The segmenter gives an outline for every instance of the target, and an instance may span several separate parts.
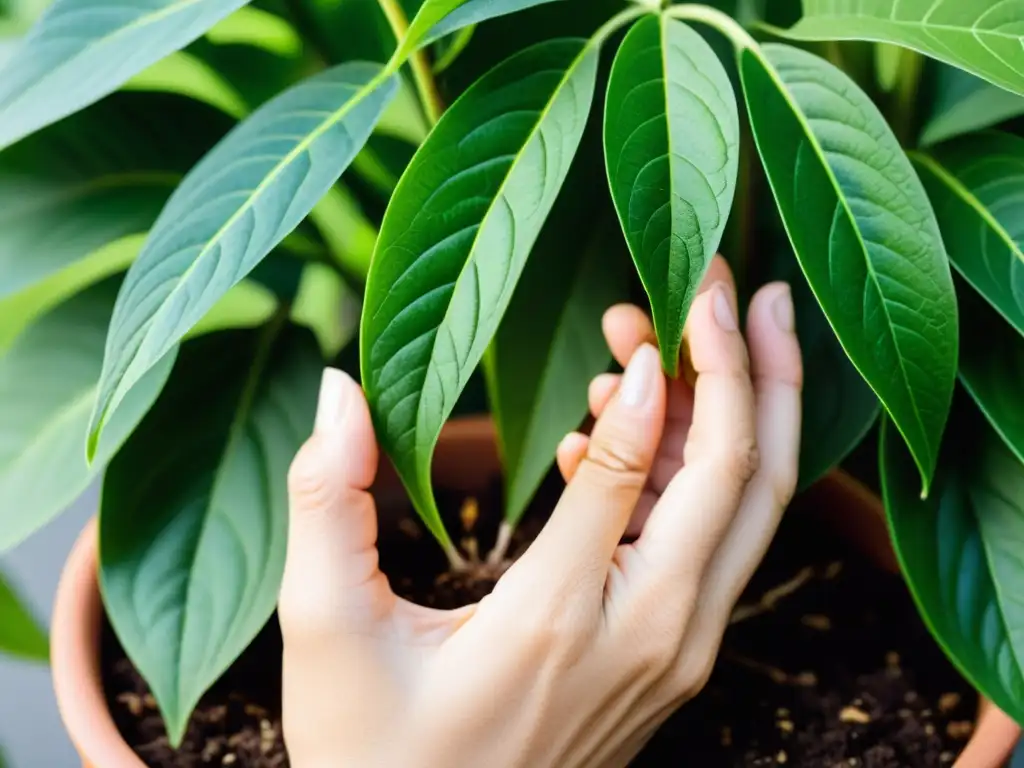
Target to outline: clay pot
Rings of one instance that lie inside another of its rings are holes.
[[[102,686],[100,663],[100,635],[103,616],[97,576],[97,530],[95,520],[84,529],[65,566],[57,596],[52,625],[51,655],[55,690],[61,715],[85,768],[146,768],[120,735],[107,708]],[[899,568],[890,543],[881,501],[864,486],[843,472],[834,472],[801,497],[800,506],[826,516],[829,521],[880,567],[898,574]],[[493,427],[487,418],[474,418],[451,421],[443,432],[434,463],[435,482],[442,487],[480,494],[499,470]],[[975,733],[954,768],[1000,768],[1007,763],[1019,738],[1021,728],[989,702],[982,701]],[[403,493],[392,468],[384,462],[374,489],[381,509],[395,507],[387,502],[390,495]]]

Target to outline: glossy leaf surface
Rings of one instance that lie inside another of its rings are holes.
[[[930,498],[920,500],[913,463],[889,422],[883,427],[882,446],[883,492],[894,542],[904,574],[922,615],[948,655],[976,688],[1017,721],[1024,720],[1024,680],[1019,659],[1024,651],[1024,605],[1020,603],[1021,585],[1020,553],[1024,543],[1024,466],[986,425],[978,414],[967,412],[968,427],[958,434],[952,448],[947,451]]]
[[[930,156],[914,155],[939,220],[950,260],[967,281],[1013,325],[1024,335],[1024,140],[1008,134],[988,132],[962,138],[938,148]]]
[[[47,661],[49,656],[49,644],[46,634],[5,577],[0,572],[0,655],[7,655],[34,661]]]
[[[125,236],[146,232],[185,173],[229,130],[232,121],[215,110],[185,98],[156,94],[116,94],[93,108],[58,123],[0,153],[0,298],[17,293],[68,267],[106,245]]]
[[[431,456],[441,428],[495,333],[532,247],[564,181],[586,125],[595,85],[599,50],[581,40],[554,40],[525,50],[488,73],[449,109],[406,170],[387,211],[368,278],[361,330],[362,377],[381,444],[392,457],[421,515],[442,544],[448,541],[436,509],[430,483]]]
[[[792,243],[806,277],[848,356],[877,394],[909,444],[927,489],[933,475],[955,382],[958,340],[956,297],[937,222],[919,179],[881,114],[862,91],[840,70],[811,54],[787,46],[766,45],[762,55],[750,48],[741,52],[741,72],[757,146]]]
[[[402,51],[408,53],[463,28],[500,16],[514,13],[534,6],[559,0],[425,0],[412,22],[402,46]]]
[[[1021,388],[1024,381],[1024,336],[1009,325],[978,297],[971,295],[961,297],[963,311],[961,317],[962,337],[973,341],[964,345],[960,359],[960,378],[964,386],[993,427],[1019,459],[1024,463],[1024,412],[1021,408]]]
[[[244,277],[299,224],[336,181],[365,142],[395,89],[394,77],[380,81],[381,69],[377,65],[356,63],[329,69],[276,97],[230,133],[193,169],[165,206],[143,250],[127,274],[111,324],[100,387],[90,431],[90,446],[131,388],[157,360],[161,359],[228,289]]]
[[[923,146],[932,145],[979,130],[993,127],[1004,121],[1024,115],[1024,98],[952,66],[940,65],[940,69],[935,84],[935,101],[931,109],[931,113],[922,131],[920,141]]]
[[[245,0],[121,0],[109,4],[92,0],[55,0],[12,56],[7,59],[0,70],[0,148],[89,105],[112,92],[132,77],[169,54],[187,45],[228,14],[245,4]]]
[[[283,568],[287,528],[287,468],[311,431],[322,362],[314,339],[306,332],[288,330],[275,341],[267,326],[253,331],[232,331],[206,336],[184,344],[168,384],[155,406],[108,468],[104,481],[100,517],[101,585],[108,616],[126,652],[153,689],[173,744],[180,743],[189,715],[203,693],[245,649],[273,613]]]
[[[807,40],[867,40],[892,43],[908,47],[984,78],[1008,90],[1024,95],[1024,0],[804,0],[804,15],[801,21],[786,33],[788,37]]]
[[[736,103],[729,77],[710,46],[686,24],[663,16],[650,16],[637,22],[625,38],[613,63],[606,102],[605,145],[609,182],[622,227],[650,300],[665,370],[676,376],[683,329],[692,300],[720,243],[732,203],[737,178],[739,147],[739,123]]]
[[[107,325],[111,316],[120,279],[115,278],[99,284],[61,304],[26,329],[0,359],[0,551],[11,548],[67,508],[86,489],[118,449],[153,402],[169,371],[173,354],[154,368],[140,383],[105,432],[92,466],[87,465],[84,449],[88,423],[100,373]]]

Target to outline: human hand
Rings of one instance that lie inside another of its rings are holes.
[[[752,301],[748,321],[749,352],[737,328],[734,290],[720,261],[711,273],[724,279],[696,298],[686,328],[696,380],[692,393],[678,382],[667,382],[640,316],[624,308],[610,312],[605,328],[614,353],[629,363],[622,379],[601,378],[592,388],[592,405],[599,416],[590,438],[572,437],[559,450],[560,465],[571,479],[549,522],[527,552],[502,576],[492,594],[479,603],[450,613],[417,606],[396,597],[378,567],[376,510],[368,491],[377,469],[377,449],[365,400],[356,383],[336,370],[326,372],[314,434],[292,465],[289,549],[279,608],[284,641],[284,732],[295,768],[338,766],[402,768],[625,766],[670,713],[700,690],[711,670],[732,607],[766,547],[795,486],[800,422],[800,354],[792,327],[792,306],[785,286],[767,286]],[[648,515],[636,543],[620,544],[633,512]]]

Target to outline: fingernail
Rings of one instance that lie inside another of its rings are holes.
[[[644,403],[652,389],[656,376],[660,374],[660,363],[658,354],[654,347],[645,343],[639,347],[627,365],[619,390],[619,399],[622,404],[631,408],[636,408]]]
[[[322,375],[315,421],[315,430],[319,432],[330,432],[337,428],[343,416],[345,401],[344,375],[340,370],[326,367]]]
[[[786,333],[793,333],[795,326],[795,318],[791,290],[787,284],[783,284],[772,304],[772,311],[776,325],[782,331]]]
[[[737,331],[738,327],[737,319],[727,295],[725,286],[721,284],[714,287],[714,312],[716,321],[722,329],[728,332],[733,332]]]

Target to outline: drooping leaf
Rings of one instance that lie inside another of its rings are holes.
[[[532,252],[488,354],[486,370],[490,403],[500,443],[505,480],[505,519],[515,527],[553,463],[558,444],[567,433],[578,428],[588,411],[588,386],[592,378],[608,369],[612,357],[603,335],[601,319],[608,306],[628,298],[628,257],[613,225],[601,217],[610,214],[590,193],[601,181],[599,175],[586,171],[599,167],[595,156],[581,155]]]
[[[958,341],[956,297],[941,235],[923,186],[879,111],[849,77],[830,64],[806,52],[783,45],[766,45],[761,51],[746,47],[740,54],[743,84],[756,143],[789,235],[805,275],[848,356],[874,390],[908,442],[920,470],[925,490],[931,483],[955,382]]]
[[[939,220],[949,257],[953,264],[972,286],[1024,335],[1024,140],[1008,134],[986,132],[958,139],[935,149],[931,156],[918,154],[914,157]]]
[[[219,73],[203,60],[185,51],[179,51],[161,60],[133,77],[122,86],[122,91],[158,92],[180,94],[212,106],[237,119],[244,117],[249,108],[244,98]]]
[[[230,129],[231,120],[214,109],[179,96],[152,94],[116,94],[91,109],[68,118],[0,153],[0,298],[15,294],[73,265],[101,247],[123,237],[147,231],[182,176]]]
[[[202,694],[242,652],[273,613],[283,567],[287,527],[286,475],[290,462],[311,431],[322,362],[314,340],[307,332],[290,329],[276,337],[273,324],[254,331],[232,331],[205,336],[184,344],[168,384],[155,406],[108,468],[103,485],[100,518],[101,585],[108,616],[129,657],[149,683],[161,709],[172,744],[179,745],[190,714]]]
[[[561,0],[425,0],[413,20],[400,49],[400,56],[407,55],[420,47],[427,45],[460,29],[493,18],[514,13],[544,3],[555,2]]]
[[[99,392],[90,430],[90,447],[135,382],[181,338],[229,288],[245,276],[300,223],[335,182],[364,143],[395,88],[393,77],[386,77],[378,65],[358,63],[331,68],[281,94],[232,131],[188,175],[165,206],[143,250],[127,274],[111,324]]]
[[[303,44],[302,36],[284,19],[273,13],[250,5],[242,7],[207,30],[204,38],[217,46],[242,45],[257,47],[281,57],[294,58],[301,55]]]
[[[971,341],[963,346],[960,358],[960,378],[964,386],[993,427],[1019,459],[1024,463],[1024,412],[1021,408],[1021,388],[1024,381],[1024,336],[1006,322],[965,285],[961,300],[961,336]]]
[[[772,231],[761,226],[759,252],[770,257],[771,265],[765,276],[767,281],[782,280],[790,286],[794,304],[797,335],[800,343],[804,372],[802,407],[799,489],[807,488],[844,460],[863,439],[877,420],[880,410],[878,399],[846,355],[808,285],[800,273],[800,266],[784,233],[783,242],[772,246],[774,251],[766,251],[764,238]]]
[[[866,40],[891,43],[907,47],[982,77],[1008,90],[1024,95],[1024,0],[804,0],[804,16],[794,27],[783,33],[790,38],[804,40]]]
[[[936,96],[920,139],[921,144],[927,146],[979,130],[992,127],[1012,118],[1024,115],[1024,98],[952,66],[940,65],[935,87]]]
[[[143,381],[104,434],[92,466],[87,465],[83,448],[102,360],[104,338],[120,279],[113,277],[66,301],[31,325],[0,358],[0,551],[11,548],[67,508],[90,484],[134,428],[157,395],[173,362],[173,354],[154,369]]]
[[[661,15],[638,20],[621,44],[611,72],[605,108],[605,148],[609,182],[623,230],[650,301],[665,370],[676,376],[684,324],[692,301],[720,242],[728,219],[737,180],[739,145],[739,123],[736,103],[729,77],[708,43],[686,24]]]
[[[946,447],[942,466],[929,499],[920,500],[912,460],[889,422],[883,427],[881,456],[883,491],[894,543],[905,576],[925,621],[953,662],[975,687],[1016,720],[1024,721],[1024,679],[1020,660],[1024,651],[1024,618],[1022,614],[1020,552],[1024,542],[1024,467],[976,413],[966,413],[968,425]]]
[[[5,577],[0,572],[0,653],[35,661],[47,661],[49,657],[49,644],[46,634]]]
[[[92,0],[55,0],[16,51],[0,68],[0,149],[43,127],[92,104],[115,90],[134,75],[196,39],[217,22],[244,4],[246,0],[121,0],[114,6],[103,5]]]
[[[420,514],[442,545],[451,546],[436,509],[430,482],[431,457],[439,432],[498,327],[528,255],[564,181],[586,125],[595,85],[599,51],[581,39],[552,40],[521,52],[485,75],[447,111],[404,174],[385,216],[368,279],[361,329],[362,378],[382,446],[390,454]]]

